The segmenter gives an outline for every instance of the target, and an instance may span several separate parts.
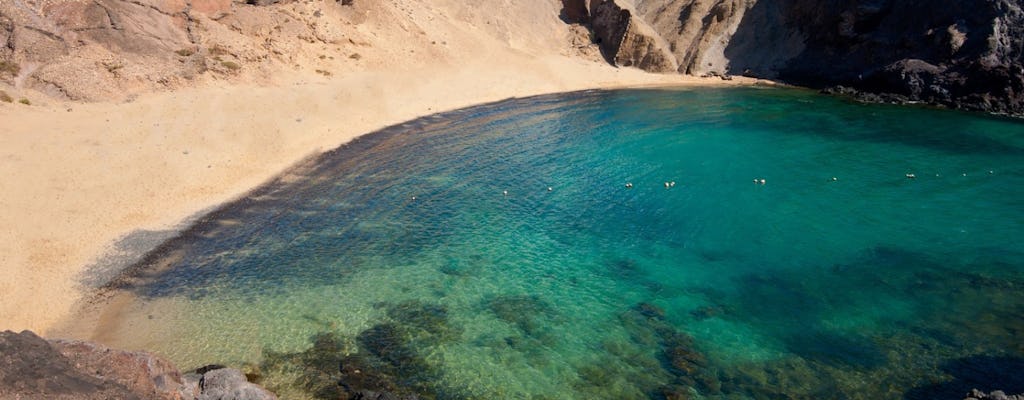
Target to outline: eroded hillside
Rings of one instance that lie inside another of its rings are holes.
[[[0,86],[12,91],[34,90],[59,99],[95,101],[120,101],[140,93],[214,81],[247,82],[270,80],[294,72],[313,72],[328,76],[382,68],[410,68],[429,63],[458,63],[496,51],[524,52],[543,54],[578,54],[598,60],[597,51],[582,33],[558,20],[559,4],[554,0],[527,3],[489,0],[471,2],[404,0],[378,1],[340,0],[283,1],[273,0],[0,0]]]

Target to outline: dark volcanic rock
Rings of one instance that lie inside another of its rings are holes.
[[[923,102],[955,108],[1024,116],[1024,0],[657,0],[637,2],[635,11],[611,0],[593,0],[590,9],[593,27],[608,60],[618,65],[632,65],[649,70],[661,70],[675,64],[680,72],[723,76],[736,73],[817,88],[844,87],[831,92],[851,93],[864,100],[896,102]],[[672,60],[660,60],[667,53]]]
[[[851,0],[784,0],[770,4],[764,0],[754,5],[738,28],[725,53],[734,68],[748,69],[758,76],[775,77],[788,82],[815,87],[844,86],[865,93],[881,94],[884,100],[924,102],[956,108],[1019,115],[1024,114],[1024,13],[1021,0],[952,1],[928,0],[878,0],[870,2]],[[750,41],[766,29],[804,38],[802,51],[786,61],[768,65],[748,56],[743,41]],[[758,19],[757,15],[776,15],[775,19]]]
[[[560,13],[560,18],[567,23],[585,23],[589,22],[589,11],[587,7],[586,0],[562,0],[562,9]]]

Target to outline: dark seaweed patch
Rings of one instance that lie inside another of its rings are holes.
[[[948,381],[916,387],[906,392],[904,398],[908,400],[949,399],[963,398],[972,389],[987,391],[1001,390],[1009,394],[1024,393],[1024,364],[1024,358],[1007,356],[976,355],[952,360],[943,364],[940,369],[954,378]]]
[[[785,339],[786,348],[792,353],[806,359],[841,367],[862,368],[874,368],[882,366],[887,360],[881,349],[869,340],[861,338],[855,338],[822,331],[812,331],[791,335]]]
[[[329,331],[311,337],[312,346],[305,351],[294,353],[268,352],[260,367],[262,373],[270,374],[297,375],[291,386],[304,391],[319,399],[350,399],[363,398],[373,393],[387,393],[399,398],[446,399],[458,399],[463,397],[463,390],[442,385],[441,365],[435,361],[428,361],[424,352],[439,344],[458,340],[462,332],[461,328],[450,325],[447,310],[444,306],[412,300],[393,304],[383,304],[391,321],[380,323],[358,334],[355,339],[359,351],[352,355],[337,335]]]
[[[550,332],[551,325],[556,322],[557,314],[553,307],[538,297],[530,295],[502,295],[493,298],[487,302],[487,306],[498,318],[515,326],[527,336],[546,342],[553,341],[554,337]]]

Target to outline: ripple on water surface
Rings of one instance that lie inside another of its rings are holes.
[[[185,367],[223,361],[259,371],[265,384],[288,397],[339,398],[348,386],[418,393],[424,398],[782,398],[957,398],[970,389],[1024,391],[1019,371],[1024,362],[1024,244],[1024,123],[937,110],[857,104],[796,90],[747,89],[591,91],[513,100],[415,120],[356,140],[311,162],[201,222],[152,261],[161,266],[123,288],[136,299],[118,321],[101,327],[105,342],[157,350]]]

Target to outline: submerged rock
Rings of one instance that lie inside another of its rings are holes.
[[[972,391],[967,394],[964,400],[1024,400],[1024,394],[1014,395],[1007,395],[1002,391],[998,390],[987,393],[981,391],[977,389],[972,389]]]

